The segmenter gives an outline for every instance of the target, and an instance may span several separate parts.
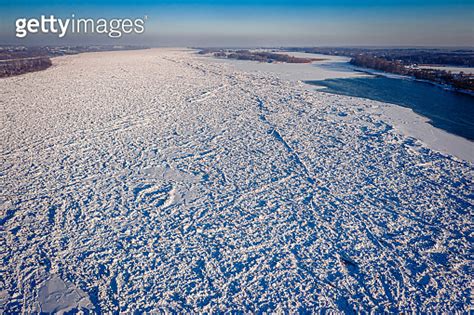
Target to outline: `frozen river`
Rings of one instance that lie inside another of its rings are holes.
[[[444,89],[429,83],[416,81],[410,79],[390,78],[379,76],[377,77],[368,77],[344,79],[332,79],[320,81],[309,81],[314,85],[327,87],[322,91],[326,92],[366,98],[399,105],[405,107],[410,108],[415,112],[428,118],[432,125],[453,134],[474,142],[474,96]]]
[[[468,311],[471,304],[472,262],[473,164],[433,149],[399,131],[379,110],[385,105],[374,101],[308,90],[305,84],[262,71],[246,71],[227,63],[205,60],[185,50],[157,49],[138,51],[90,53],[54,58],[54,66],[44,71],[1,80],[0,200],[1,230],[0,312],[49,312],[84,309],[107,313],[118,311],[240,311],[244,312],[333,310],[350,312],[365,311]]]

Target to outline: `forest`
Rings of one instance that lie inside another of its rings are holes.
[[[46,69],[52,65],[51,59],[48,57],[29,57],[31,58],[18,59],[14,59],[4,60],[0,61],[0,77],[6,77],[23,74],[25,73],[43,70]]]
[[[416,79],[428,81],[441,84],[449,85],[455,88],[465,90],[474,91],[474,79],[471,75],[462,73],[451,73],[450,71],[435,69],[424,69],[411,67],[400,60],[388,60],[382,57],[378,57],[362,54],[352,58],[350,63],[356,66],[364,67],[391,73],[415,77]]]

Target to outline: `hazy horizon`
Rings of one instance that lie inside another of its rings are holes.
[[[474,47],[474,3],[470,1],[373,1],[369,0],[359,1],[338,0],[334,1],[301,1],[293,2],[288,0],[272,1],[206,1],[183,0],[173,2],[165,1],[154,2],[146,0],[137,1],[132,5],[122,1],[89,1],[86,5],[75,1],[64,4],[54,0],[44,2],[23,0],[13,3],[2,0],[0,4],[1,11],[0,16],[0,44],[49,45],[73,45],[118,44],[169,47],[220,47],[224,46],[243,47],[308,46],[347,46]],[[78,18],[139,18],[147,16],[145,33],[141,35],[125,35],[119,39],[111,39],[103,35],[91,34],[71,35],[61,38],[52,35],[32,34],[23,39],[15,38],[15,19],[23,17],[38,17],[43,14],[67,18],[74,14]]]

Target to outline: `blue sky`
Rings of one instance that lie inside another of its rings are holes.
[[[136,1],[113,0],[99,1],[65,1],[0,0],[0,42],[6,43],[14,39],[14,20],[19,17],[37,17],[41,14],[53,14],[63,17],[68,17],[73,13],[78,17],[139,17],[148,16],[145,35],[136,36],[125,36],[114,42],[160,46],[283,46],[306,45],[351,45],[402,46],[474,46],[474,1],[459,0],[451,1],[366,0],[354,1],[345,0],[293,1],[286,0],[234,1],[197,0],[161,1],[140,0]],[[90,35],[85,37],[57,39],[46,38],[53,43],[110,43],[102,37]],[[44,43],[44,39],[39,35],[32,35],[25,39],[24,43]]]

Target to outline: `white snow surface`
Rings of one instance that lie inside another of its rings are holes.
[[[264,72],[247,72],[221,62],[204,61],[189,51],[174,49],[155,49],[138,51],[88,53],[54,59],[54,66],[44,71],[0,80],[1,130],[0,225],[0,313],[64,312],[84,309],[99,313],[142,311],[208,312],[239,311],[247,313],[280,311],[295,312],[330,310],[349,312],[371,311],[468,312],[471,304],[472,264],[473,164],[430,149],[421,142],[398,131],[377,109],[377,102],[307,90],[304,84]]]
[[[296,57],[325,59],[307,64],[275,63],[265,63],[252,61],[214,58],[207,56],[200,59],[205,62],[221,62],[229,64],[235,69],[258,74],[264,74],[277,77],[281,79],[300,82],[341,78],[368,77],[375,75],[381,75],[392,78],[407,79],[407,77],[375,70],[356,67],[349,64],[350,58],[345,57],[295,52],[280,52]],[[401,133],[418,139],[431,149],[449,154],[466,161],[474,163],[474,142],[435,127],[429,123],[429,119],[414,112],[408,108],[392,104],[366,100],[365,105],[373,104],[369,110],[375,114],[381,115],[383,120],[389,123]],[[317,89],[324,93],[325,87],[306,84],[307,89],[313,91]],[[328,64],[332,67],[324,67]]]

